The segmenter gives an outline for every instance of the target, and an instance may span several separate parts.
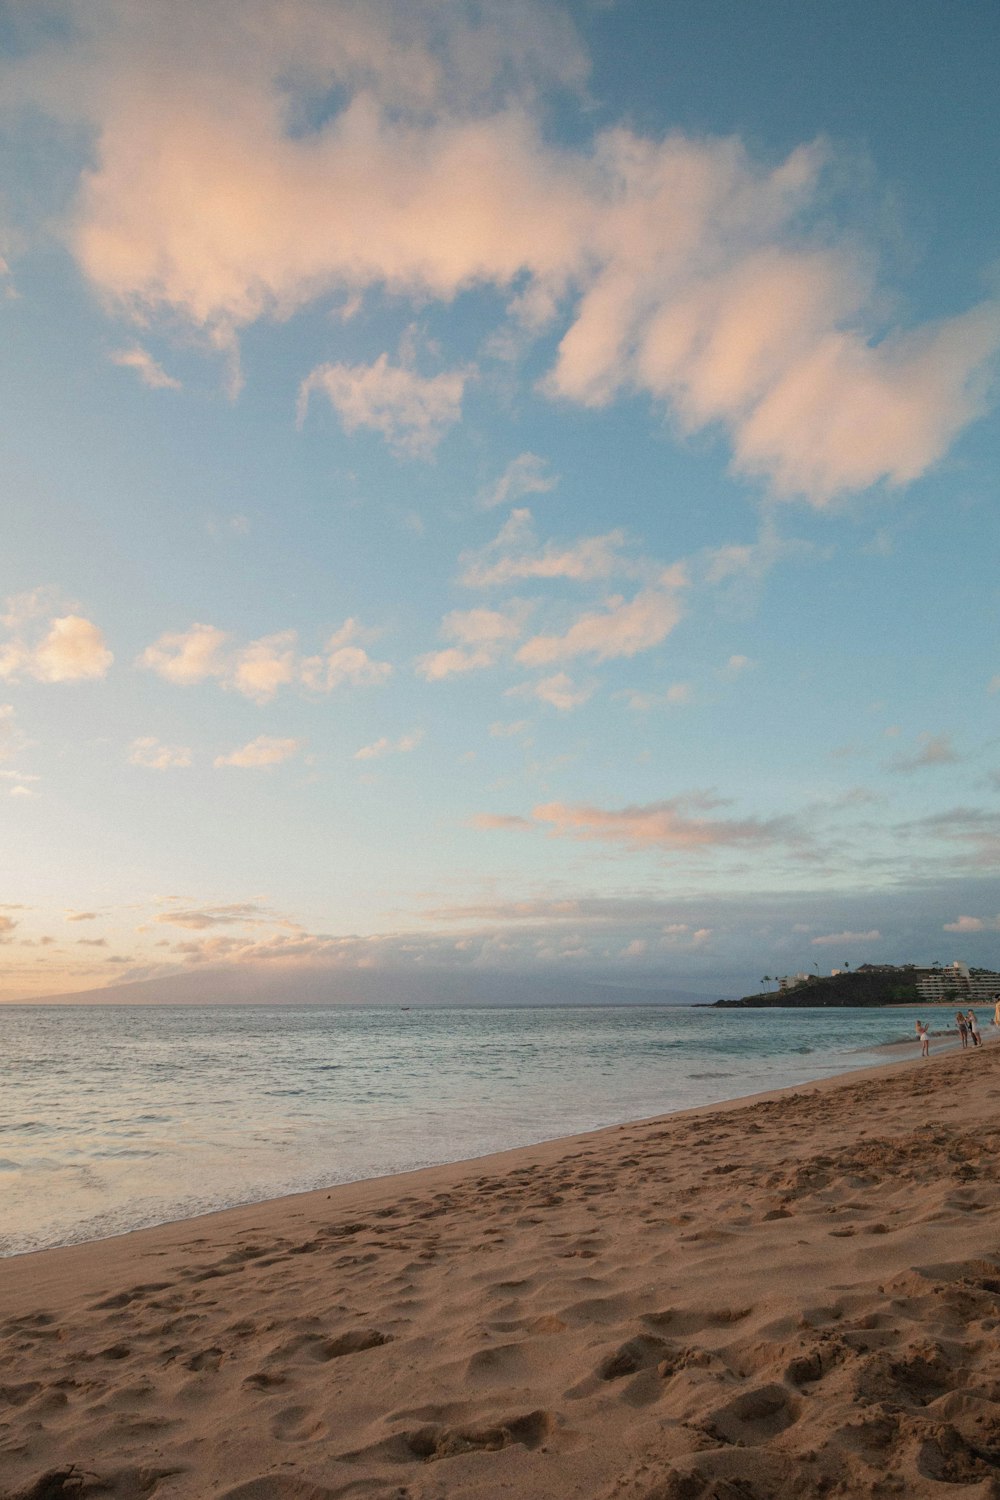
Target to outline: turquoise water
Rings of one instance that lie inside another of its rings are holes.
[[[4,1038],[0,1076],[0,1255],[98,1238],[239,1203],[446,1162],[813,1079],[888,1060],[877,1048],[913,1039],[915,1010],[716,1011],[708,1008],[339,1009],[311,1007],[12,1007],[0,1009]]]

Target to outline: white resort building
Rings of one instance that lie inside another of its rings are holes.
[[[929,967],[867,963],[859,965],[853,972],[858,975],[885,975],[887,981],[914,987],[922,1000],[928,1003],[943,1002],[993,1004],[1000,991],[1000,972],[973,968],[960,960],[945,966],[935,965]],[[822,977],[817,973],[800,972],[773,978],[780,993],[793,990],[811,981],[819,981]],[[830,971],[830,978],[851,974],[849,970],[834,969]]]
[[[1000,991],[1000,972],[981,970],[971,970],[967,964],[956,961],[944,967],[917,968],[912,971],[913,980],[922,998],[929,1002],[945,1000],[991,1002]]]

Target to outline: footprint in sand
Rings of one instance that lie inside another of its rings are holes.
[[[744,1393],[707,1415],[701,1424],[709,1434],[726,1443],[735,1445],[754,1446],[772,1439],[792,1425],[797,1419],[801,1404],[781,1385],[774,1383]]]
[[[283,1409],[274,1418],[271,1424],[271,1433],[277,1440],[285,1442],[304,1442],[315,1441],[325,1436],[328,1430],[326,1423],[315,1415],[311,1408],[299,1405],[294,1405]]]
[[[173,1283],[151,1283],[139,1285],[108,1297],[90,1306],[89,1310],[94,1311],[120,1309],[141,1298],[170,1288]]]

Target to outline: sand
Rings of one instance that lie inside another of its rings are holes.
[[[918,1060],[904,1063],[741,1103],[646,1121],[459,1165],[241,1208],[112,1240],[0,1261],[0,1495],[243,1500],[469,1500],[500,1496],[518,1500],[748,1500],[813,1494],[1000,1497],[1000,1119],[1000,1046]]]

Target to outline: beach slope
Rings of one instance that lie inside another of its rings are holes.
[[[166,1500],[475,1500],[509,1495],[519,1500],[756,1500],[817,1494],[1000,1497],[1000,1117],[1000,1047],[911,1062],[741,1103],[633,1124],[474,1162],[257,1205],[107,1241],[0,1261],[0,1495],[43,1499],[66,1494]]]

